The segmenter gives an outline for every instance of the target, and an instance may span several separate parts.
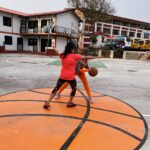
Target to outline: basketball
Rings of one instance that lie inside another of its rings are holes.
[[[93,67],[92,66],[88,72],[91,77],[95,77],[98,73],[98,72],[97,68]]]

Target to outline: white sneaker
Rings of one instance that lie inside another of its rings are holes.
[[[93,103],[92,97],[91,96],[87,97],[89,98],[89,102],[92,103]]]
[[[60,94],[58,93],[55,95],[55,99],[59,99],[60,98]]]

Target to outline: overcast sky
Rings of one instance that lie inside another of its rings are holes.
[[[67,0],[0,0],[0,7],[3,7],[16,10],[25,12],[29,13],[38,12],[43,12],[50,11],[61,10],[67,7],[68,7],[67,2]],[[128,18],[139,20],[143,21],[150,22],[150,0],[111,0],[112,3],[116,10],[116,15]]]

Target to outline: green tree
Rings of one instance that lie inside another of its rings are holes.
[[[93,35],[90,37],[92,43],[95,44],[96,44],[97,40],[97,36]]]

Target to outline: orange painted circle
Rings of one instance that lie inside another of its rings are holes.
[[[148,130],[147,125],[144,119],[139,112],[129,105],[121,101],[103,94],[92,92],[94,102],[93,104],[89,104],[85,96],[85,91],[78,91],[73,101],[78,105],[73,108],[67,108],[66,104],[69,98],[70,89],[66,89],[63,93],[60,99],[56,100],[54,99],[49,110],[44,110],[42,107],[44,103],[43,102],[48,99],[51,89],[46,88],[44,89],[37,89],[26,91],[21,91],[5,95],[0,96],[0,150],[56,150],[60,149],[79,150],[79,149],[86,150],[108,150],[112,149],[117,150],[128,150],[139,149],[143,145],[146,140]]]

